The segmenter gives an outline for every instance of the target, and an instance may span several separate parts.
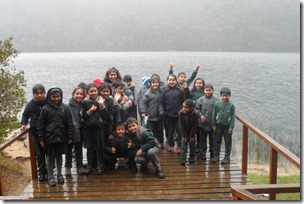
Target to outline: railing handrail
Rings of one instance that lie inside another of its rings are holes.
[[[236,116],[237,119],[245,126],[253,132],[259,137],[273,148],[288,160],[298,168],[300,169],[300,158],[298,157],[283,146],[268,135],[267,134],[263,132],[247,120],[240,116]]]
[[[269,181],[270,185],[238,185],[230,187],[230,191],[232,195],[232,199],[235,200],[243,199],[246,200],[262,200],[253,193],[261,193],[261,192],[265,193],[269,192],[269,200],[276,200],[276,193],[281,193],[300,192],[300,184],[290,184],[284,185],[280,184],[276,184],[277,180],[277,171],[278,153],[279,153],[290,162],[294,165],[300,169],[300,158],[298,157],[276,141],[268,135],[259,129],[241,116],[236,116],[237,120],[241,122],[243,126],[242,137],[242,172],[247,175],[248,155],[248,130],[252,131],[252,132],[270,146],[270,164]]]
[[[28,128],[27,130],[24,131],[19,134],[14,135],[12,136],[7,140],[0,144],[0,152],[1,152],[17,140],[29,132]]]

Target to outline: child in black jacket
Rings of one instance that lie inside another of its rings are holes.
[[[190,151],[190,155],[189,162],[191,163],[195,162],[195,134],[197,130],[199,118],[199,113],[195,108],[195,104],[193,100],[191,99],[187,99],[183,102],[183,106],[179,113],[179,124],[182,138],[182,142],[181,146],[182,150],[181,157],[181,164],[184,165],[186,164],[187,153],[188,145],[189,144]]]
[[[40,114],[42,107],[46,104],[45,93],[46,95],[45,87],[41,84],[36,84],[32,89],[33,95],[33,99],[29,102],[27,104],[22,115],[21,124],[21,131],[25,131],[29,120],[30,118],[30,128],[29,128],[32,132],[32,138],[34,146],[38,168],[38,181],[41,182],[47,180],[47,172],[45,158],[45,154],[39,142],[37,132],[38,122]]]
[[[65,152],[65,143],[68,142],[68,144],[72,143],[72,139],[73,127],[71,115],[69,107],[62,103],[62,98],[63,94],[61,89],[57,87],[50,89],[47,93],[47,104],[42,108],[38,124],[38,135],[40,142],[41,146],[45,149],[45,153],[47,157],[48,183],[51,186],[56,186],[57,183],[61,184],[64,183],[64,179],[62,175],[62,156]],[[54,177],[53,172],[53,167],[56,158],[57,169],[57,182]]]

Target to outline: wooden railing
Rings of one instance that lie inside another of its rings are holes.
[[[32,134],[30,130],[28,129],[17,135],[15,135],[11,137],[6,141],[4,143],[0,144],[0,152],[1,152],[17,140],[23,136],[27,134],[28,134],[29,147],[30,155],[31,167],[32,179],[36,179],[38,178],[37,169],[36,159],[35,155],[33,142],[32,138]],[[22,199],[21,197],[15,196],[11,197],[3,196],[2,180],[1,165],[0,167],[0,200],[2,200],[2,198],[13,199]]]
[[[247,175],[248,159],[248,130],[252,131],[252,132],[270,146],[269,176],[269,185],[243,185],[231,186],[230,191],[232,195],[233,200],[260,200],[263,199],[254,194],[262,194],[266,193],[269,194],[269,200],[276,200],[276,193],[291,193],[300,192],[300,184],[277,184],[277,173],[278,153],[279,153],[294,165],[300,169],[300,158],[299,158],[269,136],[260,130],[248,121],[240,116],[236,116],[237,120],[242,123],[243,127],[242,134],[242,163],[241,167],[243,173]]]

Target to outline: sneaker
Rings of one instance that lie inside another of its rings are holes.
[[[182,151],[182,149],[181,148],[177,148],[177,152],[179,155]]]
[[[165,149],[166,147],[164,143],[161,143],[161,149]]]
[[[218,156],[214,156],[210,161],[213,163],[217,163],[219,161],[219,157]]]
[[[46,178],[44,173],[39,173],[38,177],[38,181],[41,182],[45,181],[46,179],[47,181],[47,176]]]
[[[201,158],[203,161],[206,161],[206,156],[207,155],[203,154],[202,153]]]
[[[63,184],[65,180],[64,179],[62,175],[58,175],[57,178],[58,185],[59,184]]]
[[[80,175],[86,174],[85,173],[85,169],[81,167],[82,168],[78,168],[77,170],[77,174]]]
[[[194,163],[196,160],[195,156],[189,158],[189,163]]]
[[[71,168],[67,167],[65,169],[65,176],[70,177],[71,175]]]
[[[57,183],[56,182],[55,178],[52,178],[48,180],[48,185],[52,187],[56,186]]]
[[[145,170],[146,172],[148,168],[147,165],[141,165],[141,171],[145,172]]]
[[[85,174],[88,175],[92,173],[92,169],[90,168],[86,168],[85,170]]]
[[[173,146],[168,146],[167,151],[169,152],[173,152],[174,148]]]
[[[227,164],[231,161],[230,160],[228,157],[224,157],[223,161],[222,159],[221,162],[223,164]]]
[[[181,159],[181,165],[186,165],[186,159]]]
[[[164,179],[165,177],[164,173],[161,171],[156,171],[157,176],[161,179]]]
[[[102,175],[103,173],[103,169],[98,169],[97,172],[98,175]]]

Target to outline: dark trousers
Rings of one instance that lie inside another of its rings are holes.
[[[104,153],[103,156],[103,163],[106,167],[110,167],[114,168],[116,163],[117,163],[117,158],[119,157],[115,154],[110,154]]]
[[[174,147],[175,145],[175,137],[178,124],[178,117],[166,117],[165,120],[166,125],[165,126],[166,135],[168,143],[168,145]]]
[[[158,141],[160,143],[164,143],[164,135],[163,130],[164,126],[163,124],[163,120],[158,120],[160,121],[148,121],[147,124],[147,128],[150,129],[153,133],[155,137]]]
[[[212,158],[214,155],[214,144],[213,137],[213,133],[212,129],[211,131],[204,131],[203,129],[199,128],[200,134],[201,135],[200,140],[200,145],[199,143],[200,150],[199,148],[200,152],[200,155],[205,156],[206,156],[207,148],[207,138],[209,141],[209,149],[210,157]]]
[[[87,150],[87,154],[88,168],[91,169],[93,168],[94,159],[97,158],[97,167],[96,165],[97,170],[99,170],[103,169],[102,160],[103,159],[102,156],[102,150],[100,149],[92,149],[88,148]]]
[[[190,157],[191,158],[195,158],[195,139],[194,141],[190,141],[190,140],[189,136],[185,142],[181,141],[181,147],[182,151],[181,156],[181,160],[184,160],[185,162],[187,155],[188,145],[189,143]]]
[[[200,140],[202,136],[201,135],[201,131],[199,127],[198,126],[196,133],[196,150],[199,150],[200,152],[200,147],[201,143],[200,145]]]
[[[224,137],[225,147],[225,157],[229,158],[231,153],[232,139],[232,135],[229,135],[229,126],[225,126],[217,124],[216,127],[216,131],[214,141],[214,156],[219,156],[220,154],[222,139],[222,137]]]
[[[48,176],[48,180],[52,179],[53,177],[54,179],[54,169],[53,171],[54,167],[55,159],[56,159],[57,176],[62,175],[62,155],[60,154],[55,154],[57,155],[47,156],[47,164]]]
[[[65,163],[65,167],[71,168],[72,166],[72,151],[74,145],[76,157],[76,165],[77,169],[82,168],[83,166],[83,155],[82,146],[82,142],[74,142],[70,144],[67,144],[65,158],[66,162]]]
[[[147,151],[143,151],[142,155],[138,157],[136,156],[134,159],[135,162],[143,166],[147,166],[150,160],[156,171],[161,171],[161,166],[159,160],[158,153],[159,155],[159,149],[156,147],[152,147],[154,148],[151,148]]]
[[[37,162],[38,169],[38,173],[41,174],[45,175],[47,172],[46,162],[45,155],[43,148],[41,147],[39,139],[38,140],[37,130],[31,130],[32,132],[32,138],[34,146],[35,153]]]

